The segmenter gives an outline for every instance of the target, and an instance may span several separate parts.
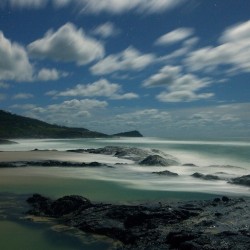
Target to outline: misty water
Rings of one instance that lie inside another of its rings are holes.
[[[229,184],[226,180],[208,181],[197,179],[189,176],[195,172],[206,174],[213,174],[225,178],[231,178],[249,174],[250,170],[250,142],[244,141],[173,141],[156,138],[109,138],[107,139],[70,139],[16,140],[19,144],[7,145],[0,145],[0,151],[11,151],[15,155],[17,151],[29,151],[35,149],[64,151],[69,149],[88,148],[97,148],[111,145],[158,149],[177,158],[180,162],[180,166],[160,167],[145,167],[139,166],[128,160],[116,159],[110,156],[98,156],[98,159],[92,158],[86,159],[86,156],[79,154],[73,159],[67,154],[63,155],[63,160],[76,161],[98,161],[110,164],[121,162],[126,164],[118,165],[113,168],[58,168],[32,167],[9,169],[0,169],[1,180],[0,185],[1,192],[18,195],[38,193],[56,198],[68,194],[78,194],[97,202],[131,203],[135,202],[144,203],[151,201],[155,201],[207,199],[220,195],[241,196],[249,196],[249,187]],[[78,237],[70,237],[70,233],[59,233],[44,224],[39,225],[12,219],[2,216],[0,222],[0,231],[3,236],[0,247],[2,249],[97,249],[108,249],[110,243],[100,240],[89,240],[90,236],[82,235]],[[180,174],[176,177],[170,177],[154,175],[152,171],[162,171],[167,170]],[[181,166],[181,164],[191,163],[197,166]],[[50,156],[54,154],[58,151],[51,151]],[[12,243],[11,238],[17,239]]]

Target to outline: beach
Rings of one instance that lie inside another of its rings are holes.
[[[13,194],[15,198],[22,196],[28,197],[34,193],[39,193],[53,198],[57,198],[67,195],[80,195],[96,202],[110,202],[114,204],[139,204],[176,201],[207,200],[226,195],[230,197],[249,197],[249,187],[245,185],[237,185],[229,183],[230,179],[249,174],[248,155],[250,144],[246,142],[185,142],[157,140],[156,138],[132,139],[118,139],[56,140],[17,140],[18,144],[10,145],[1,145],[0,151],[0,161],[3,165],[9,163],[14,163],[15,167],[8,168],[0,167],[0,183],[1,193]],[[117,154],[90,153],[85,150],[92,149],[105,148],[106,146],[117,147],[120,151],[125,148],[141,149],[147,153],[152,149],[159,150],[160,154],[167,158],[175,159],[178,164],[167,166],[144,166],[135,161],[135,155],[127,154],[128,155]],[[24,226],[17,217],[9,219],[7,208],[0,222],[1,231],[7,228],[13,236],[16,227]],[[220,179],[204,179],[191,176],[198,171],[205,176],[216,175]],[[178,175],[172,176],[153,174],[168,171]],[[97,167],[88,166],[95,161],[101,165]],[[50,245],[47,239],[42,238],[41,243]],[[41,231],[49,229],[45,225]],[[45,162],[45,166],[38,166]],[[79,153],[79,149],[84,150]],[[87,164],[82,167],[82,163]],[[99,249],[90,247],[89,249]],[[33,234],[32,230],[28,233]],[[83,242],[87,241],[87,237]]]

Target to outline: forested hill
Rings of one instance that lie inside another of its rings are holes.
[[[71,128],[62,126],[54,125],[35,119],[25,117],[18,115],[13,114],[2,110],[0,110],[0,138],[6,139],[13,138],[84,138],[103,137],[107,137],[108,135],[98,132],[94,132],[84,128]]]

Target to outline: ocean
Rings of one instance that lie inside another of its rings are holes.
[[[31,140],[15,140],[19,144],[5,145],[0,145],[0,151],[12,151],[14,156],[15,151],[28,151],[36,149],[43,150],[51,150],[50,156],[53,152],[83,148],[97,148],[107,146],[125,146],[142,148],[157,149],[173,156],[180,162],[180,166],[160,167],[144,167],[136,165],[128,161],[127,164],[118,165],[114,168],[56,168],[33,167],[9,169],[0,169],[0,175],[1,179],[0,186],[1,193],[10,193],[17,197],[34,193],[40,193],[54,198],[70,194],[78,194],[97,202],[132,203],[141,203],[174,200],[181,200],[208,199],[223,195],[236,196],[250,196],[249,187],[229,184],[226,180],[206,181],[189,176],[197,171],[203,174],[212,174],[227,179],[244,175],[250,174],[250,141],[178,141],[144,137],[142,138],[111,138],[89,139],[53,139]],[[5,250],[34,249],[108,249],[112,245],[107,240],[101,239],[96,240],[85,234],[74,238],[70,232],[59,233],[50,226],[42,223],[38,225],[30,222],[17,220],[12,216],[5,216],[3,211],[0,215],[0,230],[1,236],[0,248]],[[175,177],[159,176],[151,173],[166,170],[176,173],[180,176]],[[101,156],[97,160],[112,164],[111,158]],[[63,160],[73,160],[65,154]],[[192,164],[196,166],[182,166],[182,164]],[[81,162],[81,153],[76,159]],[[12,243],[11,238],[17,239]],[[38,245],[42,248],[34,247]]]

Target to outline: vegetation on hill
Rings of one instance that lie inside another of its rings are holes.
[[[13,138],[86,138],[101,137],[105,137],[108,135],[98,132],[94,132],[84,128],[71,128],[62,126],[54,125],[35,119],[25,117],[17,115],[1,110],[0,111],[0,138],[4,139]]]
[[[143,137],[143,136],[139,131],[133,130],[135,131],[131,131],[120,133],[115,134],[112,136],[123,137]]]

